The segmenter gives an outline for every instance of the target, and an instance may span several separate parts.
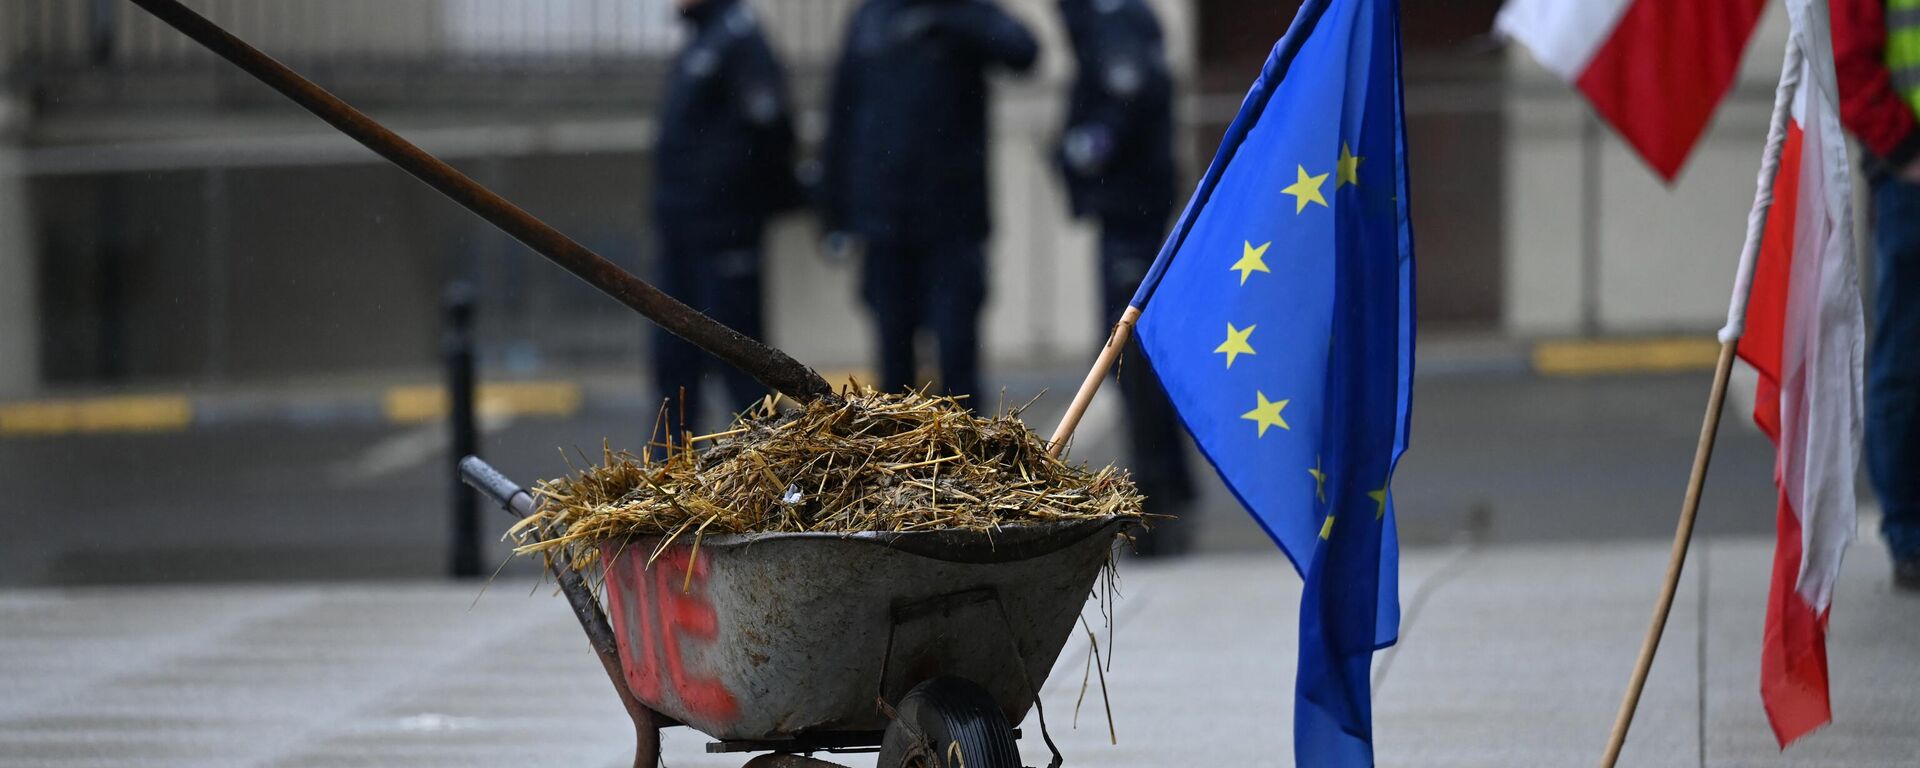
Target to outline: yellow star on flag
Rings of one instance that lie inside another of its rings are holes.
[[[1227,357],[1227,367],[1230,368],[1238,354],[1257,354],[1248,342],[1248,338],[1257,326],[1251,325],[1243,329],[1236,329],[1232,324],[1227,323],[1227,339],[1212,351],[1216,353],[1225,353]]]
[[[1321,192],[1321,188],[1329,174],[1323,173],[1316,176],[1309,176],[1302,166],[1297,166],[1297,181],[1282,191],[1296,197],[1296,214],[1302,212],[1309,202],[1316,203],[1326,207],[1327,203]]]
[[[1377,503],[1376,519],[1380,519],[1384,517],[1384,513],[1386,509],[1388,492],[1388,486],[1383,486],[1382,488],[1368,493],[1369,497]]]
[[[1343,142],[1340,156],[1336,164],[1336,190],[1347,184],[1358,186],[1358,168],[1364,157],[1356,156],[1352,154],[1347,143]]]
[[[1253,246],[1250,241],[1243,241],[1243,255],[1235,264],[1231,266],[1230,270],[1240,272],[1240,284],[1244,285],[1251,273],[1256,272],[1271,273],[1264,261],[1263,257],[1271,242],[1264,243],[1257,247]]]
[[[1255,408],[1241,415],[1242,419],[1254,421],[1258,424],[1257,438],[1262,437],[1269,426],[1277,426],[1285,430],[1291,430],[1282,416],[1282,411],[1290,401],[1285,399],[1277,401],[1270,401],[1265,397],[1263,392],[1256,391],[1257,403]]]
[[[1308,469],[1309,474],[1314,478],[1316,486],[1315,494],[1318,500],[1323,503],[1325,502],[1325,496],[1324,487],[1327,476],[1321,468],[1320,456],[1316,456],[1316,466]]]
[[[1335,516],[1330,514],[1326,517],[1320,532],[1319,537],[1324,540],[1329,539]]]

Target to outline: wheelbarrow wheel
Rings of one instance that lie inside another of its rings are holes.
[[[876,767],[884,768],[1020,768],[1021,764],[1011,726],[992,697],[976,684],[958,677],[939,677],[920,683],[906,694],[896,708],[896,716],[885,732]]]

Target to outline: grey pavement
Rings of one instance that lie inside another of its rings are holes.
[[[0,766],[621,764],[630,741],[621,711],[560,600],[531,582],[531,563],[512,562],[483,597],[478,583],[442,581],[448,524],[441,430],[347,421],[294,427],[238,424],[177,433],[0,439],[1,520],[0,550]],[[1660,577],[1708,382],[1704,373],[1555,380],[1469,364],[1420,379],[1412,448],[1395,479],[1405,560],[1406,641],[1377,663],[1379,747],[1382,765],[1592,765],[1603,743]],[[1889,593],[1884,554],[1868,523],[1850,557],[1833,613],[1832,662],[1838,723],[1782,756],[1771,743],[1757,700],[1757,663],[1773,514],[1770,448],[1731,403],[1702,511],[1699,543],[1624,766],[1920,765],[1920,601]],[[1203,497],[1186,516],[1202,555],[1172,562],[1127,561],[1110,689],[1120,744],[1110,745],[1093,692],[1070,728],[1085,657],[1083,640],[1072,640],[1045,692],[1056,736],[1072,765],[1291,765],[1288,731],[1298,577],[1204,470]],[[574,417],[488,423],[485,453],[521,480],[564,472],[558,449],[637,441],[649,420],[640,408],[591,407]],[[1029,415],[1038,430],[1049,430],[1078,375],[1062,369],[1004,377],[1008,403],[1051,389]],[[1121,460],[1115,400],[1102,397],[1076,441],[1075,457],[1098,463]],[[677,730],[669,735],[668,766],[738,765],[703,754],[699,735]],[[1026,723],[1025,758],[1043,765],[1037,722]]]
[[[632,739],[622,711],[559,597],[514,579],[481,591],[475,583],[393,582],[318,585],[31,588],[0,591],[0,762],[0,766],[148,766],[623,765]],[[1403,643],[1376,660],[1376,729],[1381,766],[1590,766],[1603,744],[1663,569],[1665,545],[1643,540],[1598,545],[1527,543],[1415,548],[1406,556],[1402,593],[1409,609]],[[1043,691],[1052,732],[1072,766],[1290,765],[1289,731],[1298,579],[1276,552],[1217,554],[1170,562],[1126,561],[1107,686],[1118,744],[1109,744],[1097,682],[1074,719],[1087,649],[1083,638],[1072,639]],[[1865,541],[1851,553],[1833,606],[1830,644],[1836,722],[1783,754],[1774,746],[1759,707],[1756,680],[1771,542],[1763,538],[1724,535],[1700,541],[1625,756],[1626,766],[1906,766],[1920,754],[1920,647],[1910,631],[1920,622],[1920,599],[1890,593],[1881,549]],[[699,733],[669,730],[665,764],[679,768],[739,765],[742,758],[705,755]],[[1039,724],[1029,716],[1021,749],[1028,764],[1045,764]],[[844,756],[850,766],[872,765],[868,756]]]

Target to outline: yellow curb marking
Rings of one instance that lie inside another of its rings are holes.
[[[1705,370],[1714,368],[1720,347],[1716,340],[1709,338],[1657,338],[1646,339],[1558,340],[1535,343],[1532,353],[1532,367],[1536,373],[1553,376],[1579,376]]]
[[[84,398],[23,402],[0,405],[0,434],[43,435],[110,432],[159,432],[185,429],[192,422],[192,405],[185,395],[122,395]]]
[[[579,411],[583,397],[581,388],[577,383],[565,381],[491,382],[479,385],[476,394],[476,409],[479,413],[498,416],[571,416]],[[388,388],[382,399],[382,409],[387,421],[398,424],[416,424],[445,418],[449,407],[448,398],[444,387],[436,385],[412,385]]]

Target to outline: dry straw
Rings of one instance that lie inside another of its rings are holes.
[[[1017,408],[990,418],[976,416],[955,398],[913,393],[884,395],[864,388],[780,414],[771,399],[720,434],[658,439],[640,456],[603,447],[601,463],[537,486],[538,510],[509,532],[524,554],[567,549],[576,568],[595,560],[599,543],[639,536],[661,536],[654,553],[682,538],[727,533],[909,531],[936,529],[998,530],[1004,526],[1120,516],[1142,518],[1141,498],[1127,473],[1109,466],[1095,471],[1048,456],[1045,443],[1022,422]]]

